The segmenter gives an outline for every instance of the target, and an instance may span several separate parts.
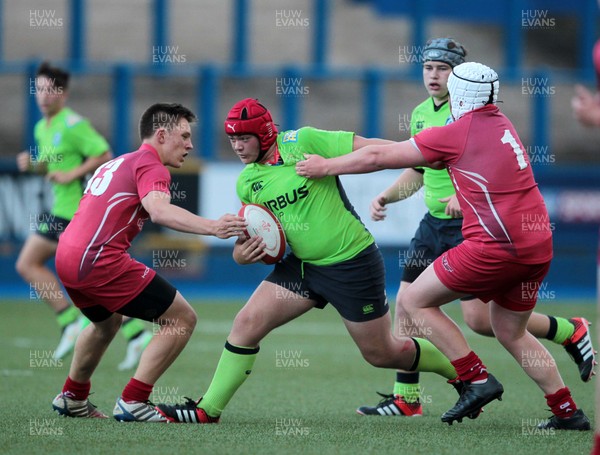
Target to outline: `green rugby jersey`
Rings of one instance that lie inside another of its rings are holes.
[[[374,242],[372,235],[368,232],[347,200],[338,178],[331,176],[320,179],[310,179],[296,175],[295,164],[304,158],[304,153],[317,154],[329,158],[343,155],[352,152],[354,133],[339,131],[335,132],[319,130],[311,127],[304,127],[298,130],[292,130],[279,133],[277,139],[277,146],[284,163],[280,165],[248,164],[238,177],[236,189],[238,196],[243,203],[254,203],[266,206],[277,216],[286,234],[287,241],[295,255],[304,262],[317,265],[329,265],[341,262],[352,258]]]
[[[424,199],[429,212],[434,217],[442,219],[451,219],[451,217],[445,214],[445,208],[447,204],[439,202],[440,199],[456,193],[446,169],[440,169],[438,170],[424,167],[423,181],[424,189]],[[451,114],[448,101],[446,102],[436,111],[434,107],[433,99],[430,97],[420,104],[416,106],[411,115],[411,135],[413,136],[425,129],[430,127],[446,125],[447,121]]]
[[[57,114],[51,118],[49,124],[44,117],[35,124],[34,135],[37,146],[37,161],[46,164],[48,172],[57,171],[69,171],[80,166],[87,157],[99,156],[110,149],[109,144],[91,125],[89,121],[70,109],[65,107]],[[54,199],[51,214],[70,220],[76,211],[83,192],[82,183],[79,179],[66,184],[52,183]]]

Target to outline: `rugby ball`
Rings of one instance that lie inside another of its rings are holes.
[[[267,264],[275,264],[283,257],[286,247],[286,239],[285,234],[279,221],[271,211],[262,205],[254,204],[246,204],[239,210],[238,215],[246,219],[248,225],[244,231],[247,237],[258,236],[262,237],[266,246],[264,250],[267,254],[261,261]]]

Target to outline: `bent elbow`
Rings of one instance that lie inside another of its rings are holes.
[[[162,207],[154,207],[149,213],[150,220],[155,224],[164,225],[165,223],[165,219],[166,215],[165,210],[162,209]]]

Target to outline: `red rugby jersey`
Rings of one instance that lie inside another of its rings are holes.
[[[61,264],[61,278],[66,285],[75,284],[87,279],[88,284],[100,284],[114,277],[127,263],[122,260],[124,256],[128,257],[127,250],[149,216],[140,201],[151,191],[159,191],[169,194],[170,174],[162,163],[156,150],[148,144],[144,144],[137,151],[117,157],[98,168],[88,183],[78,209],[73,218],[60,238],[57,259]]]
[[[551,226],[545,204],[534,178],[526,152],[512,124],[495,105],[488,105],[468,113],[455,122],[443,127],[435,127],[423,131],[411,139],[429,163],[441,161],[446,165],[456,190],[463,215],[463,235],[465,239],[481,244],[483,254],[512,262],[531,264],[546,262],[552,258],[552,237]]]

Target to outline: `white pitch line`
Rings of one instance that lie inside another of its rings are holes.
[[[35,347],[36,345],[34,339],[30,338],[18,337],[12,339],[12,343],[15,347],[20,348],[28,348]]]
[[[30,370],[19,370],[4,369],[0,370],[0,375],[3,376],[32,376],[33,372]]]

